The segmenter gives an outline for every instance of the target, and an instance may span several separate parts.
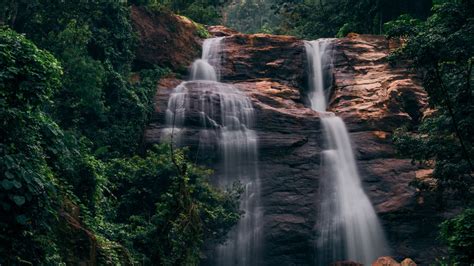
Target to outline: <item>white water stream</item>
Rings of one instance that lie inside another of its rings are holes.
[[[191,81],[184,82],[175,88],[169,99],[166,114],[166,120],[168,127],[163,133],[168,137],[173,131],[173,140],[178,145],[182,143],[183,134],[186,130],[186,112],[193,111],[199,112],[201,127],[199,131],[199,152],[206,152],[206,148],[214,144],[218,146],[221,165],[217,175],[219,179],[215,181],[221,188],[227,188],[237,181],[241,183],[244,188],[240,208],[245,212],[234,229],[230,233],[227,242],[218,246],[211,259],[215,264],[224,266],[241,265],[257,265],[261,251],[261,241],[262,213],[260,205],[260,184],[258,170],[257,134],[252,129],[254,121],[254,110],[250,99],[233,85],[220,83],[220,69],[222,54],[223,37],[206,39],[203,44],[202,57],[194,62],[191,69]],[[198,95],[198,100],[193,102],[190,96],[191,92]]]
[[[324,76],[330,66],[331,56],[328,48],[333,40],[327,39],[305,42],[308,65],[309,85],[310,91],[308,95],[312,109],[320,113],[323,130],[326,141],[326,149],[322,155],[322,173],[320,183],[321,204],[318,212],[317,227],[318,232],[316,245],[317,258],[316,265],[328,265],[336,261],[349,260],[369,265],[380,256],[387,255],[389,249],[380,223],[373,207],[363,188],[352,149],[350,137],[343,120],[332,113],[326,112],[328,96],[325,89],[330,80]]]

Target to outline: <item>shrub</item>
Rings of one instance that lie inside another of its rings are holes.
[[[440,237],[448,246],[450,254],[456,262],[463,264],[468,264],[474,262],[474,209],[469,208],[465,210],[460,214],[455,217],[444,222],[441,225]]]

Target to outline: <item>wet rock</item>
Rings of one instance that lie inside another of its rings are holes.
[[[333,82],[334,88],[331,95],[330,109],[344,119],[350,132],[358,160],[359,169],[366,190],[380,217],[396,259],[411,257],[424,264],[432,263],[434,258],[445,252],[437,243],[437,226],[442,220],[443,215],[435,208],[434,199],[429,193],[417,191],[410,183],[418,180],[428,185],[433,183],[430,174],[432,170],[423,166],[412,164],[411,160],[398,158],[396,150],[391,139],[393,130],[405,125],[411,126],[416,125],[432,111],[427,108],[427,94],[420,85],[420,81],[409,62],[400,61],[394,66],[390,65],[386,56],[401,43],[390,42],[381,36],[351,34],[348,38],[338,39],[334,46],[334,61]]]
[[[256,112],[255,129],[258,135],[259,147],[259,165],[264,213],[264,250],[262,255],[266,265],[313,265],[315,256],[315,220],[317,216],[320,197],[319,185],[320,173],[320,158],[324,143],[318,114],[305,106],[306,78],[306,63],[303,42],[293,37],[262,34],[249,35],[232,33],[224,39],[222,74],[223,82],[230,83],[250,97]],[[426,96],[415,73],[411,70],[407,62],[399,62],[396,67],[388,64],[387,57],[394,44],[380,36],[352,35],[350,37],[336,40],[334,46],[333,90],[330,100],[330,109],[346,121],[351,137],[364,188],[379,214],[396,259],[411,257],[423,263],[429,262],[441,252],[436,246],[436,227],[441,218],[428,203],[419,201],[420,194],[409,184],[424,170],[430,170],[413,164],[409,159],[399,159],[391,139],[393,130],[406,124],[416,125],[426,113]],[[173,88],[182,81],[172,78],[161,81],[157,89],[155,111],[152,121],[145,133],[145,139],[148,145],[159,142],[168,98]],[[204,158],[202,152],[198,154],[199,122],[190,122],[186,133],[187,145],[191,146],[191,156],[199,162],[217,170],[215,176],[219,176],[219,157]],[[197,101],[196,95],[191,92],[190,101]]]
[[[259,157],[259,169],[262,186],[261,197],[265,209],[264,224],[264,259],[266,265],[310,265],[312,261],[313,246],[312,242],[313,228],[315,221],[315,197],[317,190],[320,146],[322,142],[318,113],[306,108],[299,101],[299,90],[295,87],[273,80],[265,79],[258,79],[239,82],[231,84],[248,95],[253,103],[256,113],[256,119],[254,127],[258,135]],[[146,130],[145,139],[149,145],[159,142],[164,125],[167,100],[175,85],[181,81],[171,78],[160,81],[156,96],[155,112],[152,122]],[[187,146],[191,148],[191,156],[200,162],[216,170],[214,178],[218,179],[220,174],[219,167],[220,163],[219,158],[206,157],[202,152],[198,153],[199,145],[199,125],[196,121],[197,117],[191,112],[187,118],[187,126],[184,138]],[[196,106],[198,102],[196,95],[198,88],[194,82],[188,82],[190,106]],[[205,154],[218,154],[217,148],[214,143],[210,149],[214,151]]]
[[[224,60],[222,68],[223,81],[239,81],[255,79],[270,79],[300,87],[304,82],[305,73],[304,68],[304,49],[301,41],[291,36],[278,36],[266,34],[255,34],[251,35],[241,34],[235,34],[225,39],[224,44]]]

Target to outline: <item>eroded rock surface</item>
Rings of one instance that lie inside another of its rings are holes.
[[[427,105],[427,96],[408,62],[399,62],[392,67],[388,62],[387,57],[393,48],[392,43],[380,36],[359,35],[353,34],[347,38],[336,40],[334,48],[334,86],[331,97],[330,110],[343,118],[347,124],[356,152],[360,174],[364,182],[364,186],[381,218],[393,251],[391,255],[398,259],[409,257],[420,263],[430,262],[443,251],[436,249],[437,225],[443,218],[432,206],[432,200],[423,201],[421,196],[409,183],[422,173],[430,173],[430,169],[422,169],[411,163],[411,160],[398,158],[392,142],[393,131],[404,125],[416,125],[424,115]]]
[[[209,26],[207,29],[209,33],[213,36],[218,37],[226,36],[230,36],[235,34],[239,34],[239,32],[233,29],[231,29],[221,25],[217,25],[213,26]]]
[[[256,112],[256,123],[254,127],[259,137],[259,168],[262,187],[262,203],[264,207],[264,260],[266,265],[312,265],[314,261],[315,223],[319,198],[318,185],[321,177],[319,169],[321,153],[324,143],[318,114],[305,106],[306,78],[306,59],[302,41],[290,36],[277,36],[262,34],[250,35],[229,33],[224,41],[222,75],[223,82],[231,83],[250,97]],[[434,258],[435,227],[438,218],[409,184],[422,170],[408,160],[397,158],[391,139],[393,130],[405,124],[417,124],[423,114],[426,103],[426,95],[414,74],[405,62],[391,67],[386,59],[392,46],[384,37],[353,35],[349,38],[334,40],[333,90],[330,101],[330,109],[346,121],[352,138],[364,186],[369,196],[380,216],[393,250],[391,255],[398,259],[410,257],[420,264]],[[146,132],[146,141],[150,144],[159,142],[164,123],[164,116],[169,95],[180,80],[170,78],[160,81],[156,95],[156,108],[153,120]],[[191,122],[186,134],[186,145],[191,146],[191,154],[208,166],[218,169],[218,158],[204,158],[202,153],[197,154],[199,123]],[[191,92],[190,101],[197,101]]]
[[[330,110],[345,118],[346,123],[351,124],[352,128],[372,129],[387,131],[391,131],[406,123],[418,123],[422,116],[426,103],[426,95],[415,75],[408,64],[402,62],[397,66],[390,66],[386,60],[390,52],[390,44],[384,37],[367,35],[361,36],[353,34],[348,38],[335,41],[334,54],[334,82],[335,88],[332,92]]]
[[[198,34],[196,26],[192,21],[184,17],[165,12],[153,12],[144,7],[140,7],[132,6],[131,13],[132,24],[134,29],[138,36],[138,46],[135,53],[134,68],[152,68],[156,65],[163,67],[168,67],[175,71],[185,71],[195,58],[200,55],[201,45],[202,41]]]
[[[232,82],[255,79],[270,79],[295,86],[301,86],[304,82],[304,72],[302,68],[304,58],[304,50],[302,41],[290,36],[278,36],[266,34],[255,34],[251,35],[241,34],[235,34],[224,39],[224,59],[221,71],[223,80]]]

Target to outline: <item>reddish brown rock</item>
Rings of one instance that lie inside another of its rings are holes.
[[[355,35],[335,41],[334,54],[334,79],[335,87],[332,93],[330,109],[345,119],[346,123],[352,124],[353,128],[361,127],[365,130],[372,128],[379,130],[390,131],[404,124],[419,122],[426,107],[426,93],[422,88],[419,80],[408,63],[400,63],[396,68],[390,65],[387,58],[390,52],[388,41],[383,36]]]
[[[224,59],[222,70],[223,81],[238,81],[256,79],[271,79],[296,86],[300,87],[305,82],[304,61],[304,49],[301,41],[291,36],[278,36],[266,34],[255,34],[251,35],[241,34],[236,34],[224,39]]]
[[[372,266],[417,266],[417,265],[414,261],[409,258],[405,258],[401,263],[399,263],[394,259],[391,257],[390,257],[384,256],[386,257],[381,257],[377,259],[373,264],[372,262]]]
[[[417,266],[417,265],[414,261],[409,258],[407,258],[403,260],[400,264],[402,266]]]
[[[208,26],[207,29],[208,31],[211,35],[216,37],[229,36],[236,34],[239,34],[239,32],[233,29],[231,29],[221,25],[216,25],[214,26]]]
[[[200,55],[200,44],[202,41],[198,35],[195,24],[187,18],[169,13],[156,11],[151,11],[144,7],[138,7],[132,6],[131,11],[131,16],[133,27],[138,36],[138,46],[135,55],[134,64],[135,68],[150,68],[156,65],[164,67],[169,67],[173,70],[178,71],[183,71],[191,64],[194,59]]]
[[[314,239],[319,196],[320,156],[324,143],[318,114],[305,106],[306,78],[306,59],[302,41],[290,36],[232,34],[224,39],[222,77],[224,82],[231,83],[251,97],[256,113],[256,122],[254,128],[257,132],[259,144],[259,166],[262,189],[262,203],[264,207],[264,260],[266,265],[313,265],[315,256]],[[391,140],[393,130],[406,124],[416,125],[425,113],[426,95],[422,89],[416,76],[406,62],[400,62],[395,66],[391,66],[387,59],[391,46],[385,38],[376,36],[354,35],[349,38],[335,40],[334,50],[333,91],[331,95],[330,110],[341,116],[346,122],[351,135],[364,187],[381,218],[395,258],[411,257],[421,262],[429,262],[441,253],[436,247],[436,227],[442,217],[434,212],[426,197],[422,203],[419,193],[409,184],[425,170],[407,160],[399,158]],[[152,122],[146,132],[146,142],[151,144],[159,141],[169,94],[180,81],[175,79],[166,79],[159,84],[156,99],[156,110]],[[199,124],[196,116],[190,115],[190,130],[186,133],[187,143],[191,148],[191,153],[197,150]],[[203,160],[212,168],[218,168],[219,162],[216,157]],[[190,83],[190,102],[197,101],[196,93]]]
[[[265,207],[265,247],[264,256],[266,265],[310,265],[312,261],[313,244],[312,239],[315,215],[310,215],[316,209],[315,200],[319,162],[320,145],[322,141],[318,113],[304,107],[299,100],[300,96],[297,88],[268,79],[259,79],[237,82],[232,85],[246,92],[253,102],[256,113],[255,129],[259,138],[259,168],[262,185],[262,200]],[[146,139],[149,144],[159,142],[164,123],[167,99],[177,81],[172,82],[168,80],[160,83],[156,98],[156,112],[151,123],[146,132]],[[199,118],[196,111],[191,113],[185,117],[188,128],[185,133],[185,144],[190,146],[193,158],[198,159],[202,162],[210,162],[209,166],[216,170],[214,178],[219,178],[219,161],[215,156],[217,149],[216,145],[207,148],[215,152],[199,153],[199,157],[193,157],[198,148],[199,130]],[[197,105],[198,98],[197,89],[193,82],[188,82],[188,95],[191,107]]]
[[[397,261],[390,257],[379,257],[373,264],[372,262],[372,266],[400,266],[400,265]]]
[[[409,257],[426,264],[445,252],[437,241],[437,225],[445,218],[435,207],[435,199],[430,193],[418,191],[410,184],[414,181],[419,180],[432,187],[433,180],[430,176],[431,170],[411,163],[411,159],[399,159],[391,139],[394,130],[404,125],[417,125],[421,119],[429,114],[430,110],[427,110],[427,97],[409,63],[400,61],[395,65],[390,65],[387,58],[394,45],[381,36],[359,35],[351,35],[350,37],[337,40],[334,47],[334,89],[332,93],[330,109],[345,119],[355,147],[359,169],[367,192],[380,216],[395,257],[399,259]]]

